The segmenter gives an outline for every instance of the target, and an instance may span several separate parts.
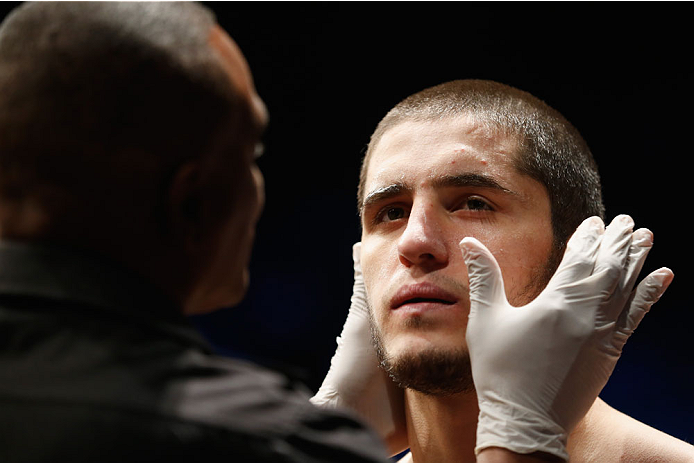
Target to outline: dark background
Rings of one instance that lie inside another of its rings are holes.
[[[690,17],[683,3],[539,2],[425,2],[308,2],[209,2],[220,23],[239,44],[251,66],[259,93],[269,108],[271,122],[264,141],[266,152],[259,162],[266,179],[266,208],[259,223],[251,270],[251,287],[243,304],[193,320],[222,354],[249,358],[286,371],[316,390],[325,374],[348,309],[352,283],[351,245],[360,238],[355,196],[360,159],[373,129],[389,108],[408,95],[429,86],[459,78],[490,78],[531,92],[564,114],[585,136],[601,169],[608,219],[625,212],[655,233],[655,243],[644,272],[668,265],[676,274],[674,283],[631,338],[602,397],[613,406],[657,428],[685,440],[694,441],[694,401],[691,397],[693,308],[689,293],[694,275],[689,266],[694,238],[689,230],[692,205],[690,189],[692,46]]]

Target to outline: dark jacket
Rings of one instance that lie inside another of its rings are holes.
[[[346,414],[319,410],[308,402],[308,392],[282,375],[249,363],[213,355],[208,345],[176,308],[143,280],[94,256],[62,248],[0,242],[0,463],[39,462],[174,462],[366,462],[387,461],[383,447],[373,434]]]

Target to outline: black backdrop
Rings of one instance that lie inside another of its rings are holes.
[[[267,200],[254,247],[250,290],[242,305],[193,320],[222,354],[251,358],[288,372],[316,389],[326,371],[348,308],[352,282],[351,246],[360,236],[355,197],[360,158],[373,128],[389,108],[411,93],[451,79],[482,78],[500,81],[530,91],[560,111],[579,128],[591,147],[601,170],[608,219],[619,213],[631,213],[638,225],[653,229],[656,243],[644,270],[668,265],[676,272],[674,283],[629,341],[615,373],[602,394],[606,401],[632,416],[683,439],[694,441],[691,342],[694,318],[689,291],[694,274],[689,265],[694,238],[689,230],[690,200],[692,41],[686,3],[612,2],[471,2],[307,2],[209,2],[219,21],[242,48],[254,74],[256,85],[270,112],[271,120],[265,139],[266,153],[258,163],[265,174]]]

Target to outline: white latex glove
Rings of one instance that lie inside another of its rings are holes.
[[[379,366],[378,358],[372,343],[368,306],[360,262],[361,252],[361,243],[357,243],[353,246],[354,282],[350,308],[340,336],[336,338],[337,350],[331,360],[331,366],[316,395],[310,399],[312,403],[321,407],[336,408],[347,408],[355,412],[378,433],[392,452],[397,452],[406,446],[406,436],[403,397],[402,392]]]
[[[476,454],[488,447],[500,447],[523,454],[539,451],[568,459],[566,448],[567,436],[589,409],[608,380],[627,340],[651,306],[662,295],[674,276],[669,269],[663,268],[651,273],[632,291],[652,242],[652,233],[644,228],[633,233],[633,220],[627,216],[617,216],[605,231],[603,222],[596,217],[585,220],[569,241],[564,258],[546,288],[535,300],[523,307],[513,307],[507,302],[500,270],[492,254],[475,238],[464,238],[460,244],[469,272],[471,306],[466,336],[480,411],[477,432]]]

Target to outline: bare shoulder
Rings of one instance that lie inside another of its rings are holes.
[[[640,422],[613,408],[599,398],[569,437],[568,448],[572,462],[600,462],[604,463],[625,461],[642,463],[653,462],[684,463],[694,462],[694,446]]]

